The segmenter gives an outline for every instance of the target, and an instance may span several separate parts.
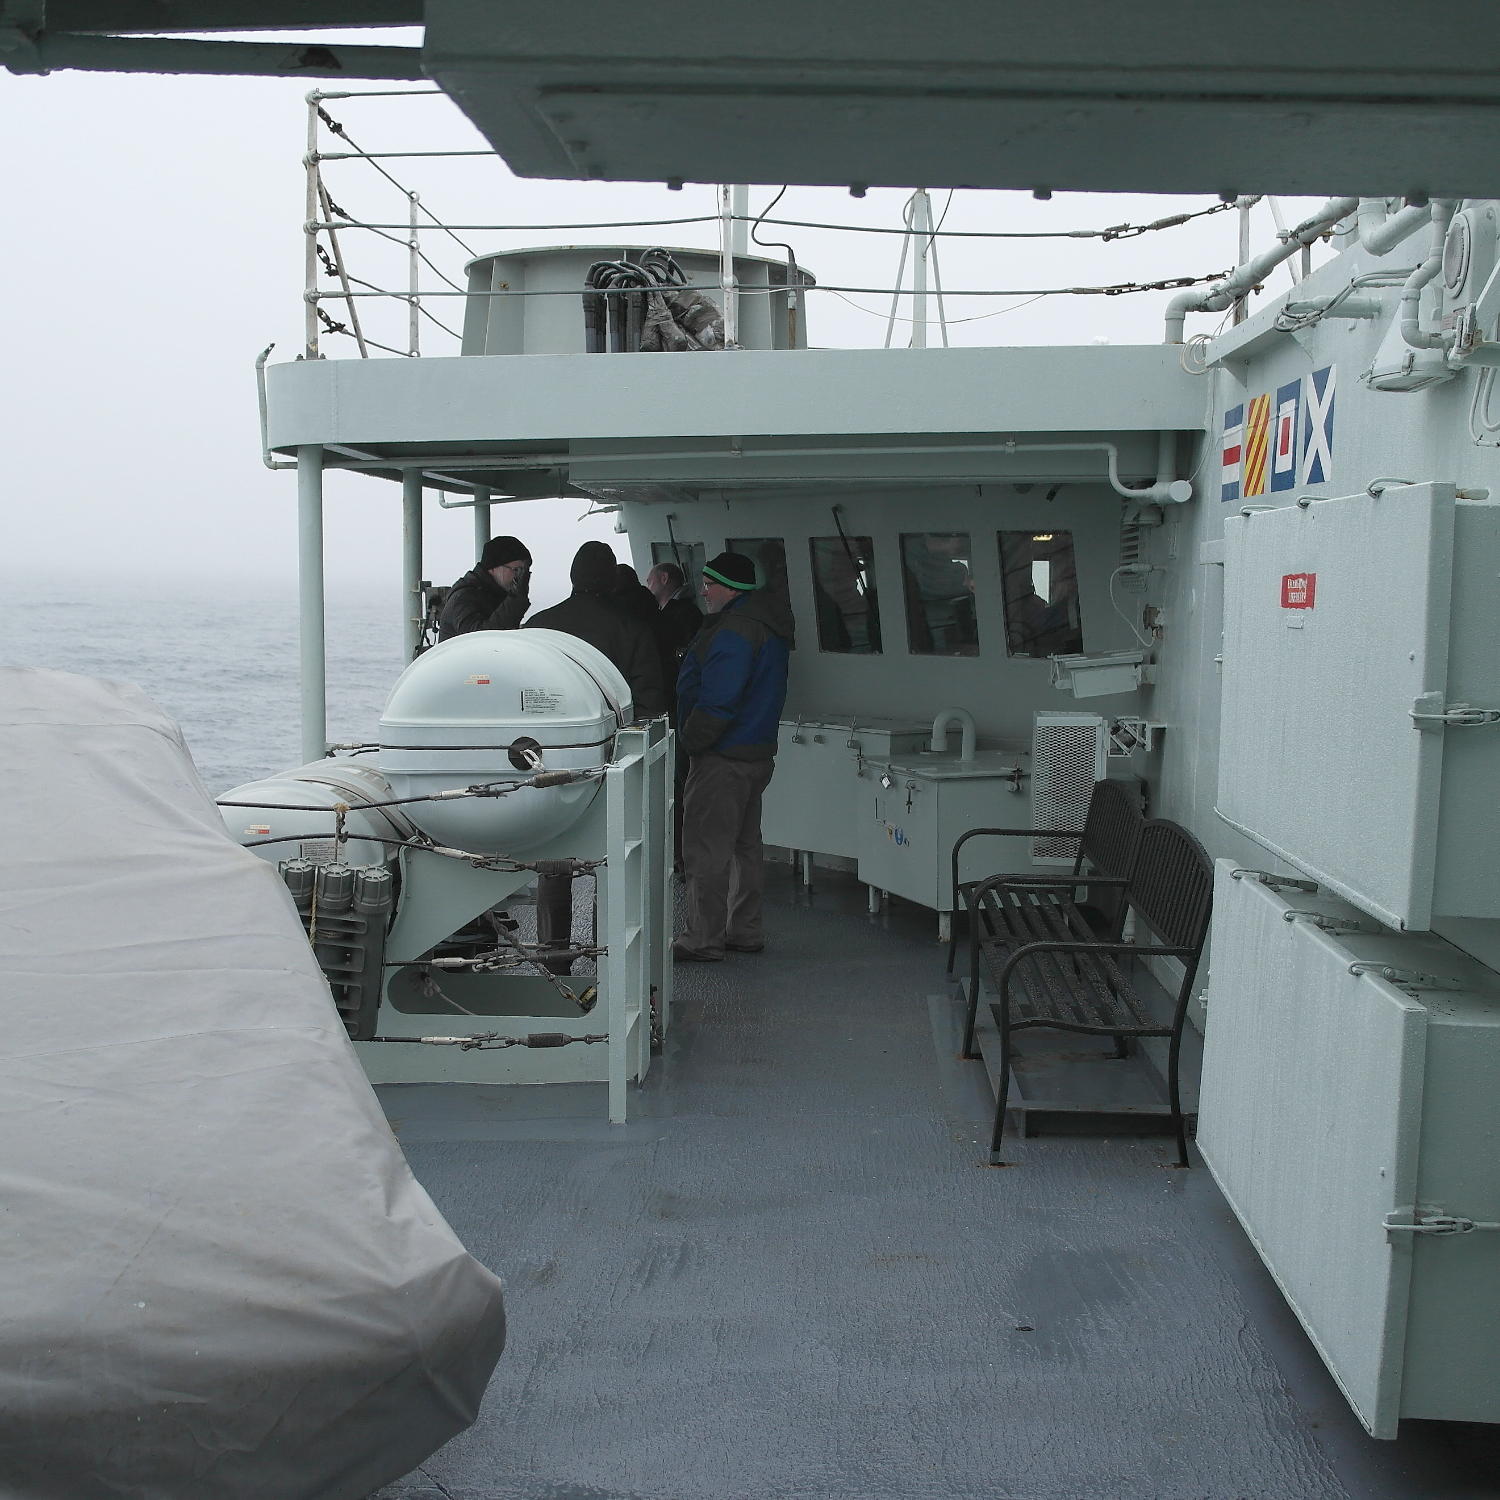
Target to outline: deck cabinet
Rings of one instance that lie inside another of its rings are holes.
[[[1026,773],[1028,756],[1010,751],[981,751],[969,762],[952,755],[923,753],[867,766],[862,779],[858,831],[858,867],[860,879],[877,890],[889,892],[946,915],[954,910],[951,870],[952,846],[963,833],[977,826],[1028,828],[1032,810]],[[963,851],[960,878],[975,878],[1002,868],[1030,867],[1030,840],[973,840]]]
[[[1264,885],[1258,875],[1219,861],[1198,1128],[1198,1147],[1227,1200],[1359,1418],[1375,1437],[1393,1437],[1401,1417],[1500,1422],[1500,1384],[1494,1379],[1494,1351],[1500,1344],[1500,1136],[1500,977],[1435,935],[1392,933],[1335,896]]]
[[[881,718],[861,718],[851,714],[814,720],[792,719],[780,723],[776,771],[763,799],[762,828],[764,842],[810,853],[856,859],[859,852],[857,821],[860,792],[866,781],[861,774],[867,761],[887,762],[892,756],[917,754],[930,738],[931,723]]]

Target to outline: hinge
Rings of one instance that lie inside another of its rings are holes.
[[[1463,1216],[1447,1214],[1429,1204],[1392,1210],[1384,1217],[1383,1226],[1389,1235],[1398,1232],[1428,1236],[1449,1236],[1462,1235],[1477,1231],[1500,1231],[1500,1222],[1477,1221]]]
[[[1300,917],[1305,918],[1313,925],[1327,933],[1358,933],[1367,931],[1358,921],[1330,915],[1320,912],[1301,909],[1288,909],[1282,913],[1283,920],[1289,923]]]
[[[1395,986],[1412,993],[1422,990],[1458,990],[1464,987],[1459,981],[1418,971],[1405,970],[1392,965],[1374,961],[1356,961],[1349,964],[1349,972],[1352,976],[1369,974],[1385,980]]]
[[[1500,724],[1500,709],[1477,708],[1465,703],[1446,704],[1443,694],[1433,692],[1420,695],[1414,701],[1410,715],[1418,731],[1429,731],[1445,727],[1473,727]]]
[[[1273,890],[1291,889],[1306,893],[1316,893],[1319,888],[1317,882],[1284,876],[1246,867],[1238,867],[1230,871],[1230,878],[1236,880],[1246,877],[1252,877],[1259,883]]]

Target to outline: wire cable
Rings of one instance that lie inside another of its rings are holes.
[[[453,229],[446,225],[401,183],[375,160],[367,156],[348,134],[344,126],[319,105],[317,109],[318,116],[330,131],[345,141],[363,156],[376,171],[412,202],[416,203],[420,212],[427,216],[434,226],[440,229],[457,243],[471,256],[478,253],[457,235]]]
[[[1033,304],[1049,294],[1039,293],[1013,305],[996,311],[959,318],[947,318],[946,322],[951,326],[994,318]],[[831,287],[818,287],[813,289],[830,293],[856,310],[889,322],[893,315],[865,307]],[[894,316],[896,322],[915,323],[915,319],[898,314]],[[963,294],[949,292],[950,296]]]
[[[1155,642],[1141,635],[1132,619],[1127,615],[1118,602],[1115,591],[1115,580],[1127,569],[1123,566],[1116,569],[1110,574],[1108,588],[1110,602],[1116,613],[1127,625],[1136,641],[1147,650],[1154,650]]]

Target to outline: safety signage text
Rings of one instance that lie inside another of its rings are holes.
[[[1309,572],[1302,572],[1283,575],[1281,583],[1281,605],[1282,609],[1306,610],[1314,608],[1316,591],[1317,574]]]

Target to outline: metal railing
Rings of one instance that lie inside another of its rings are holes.
[[[850,304],[885,321],[885,347],[891,347],[898,324],[909,324],[911,347],[925,346],[932,323],[946,347],[950,326],[999,314],[949,317],[948,302],[957,298],[1111,297],[1200,286],[1226,278],[1228,270],[1151,280],[1063,286],[944,289],[938,262],[939,241],[1094,240],[1103,245],[1179,226],[1210,215],[1238,211],[1241,245],[1248,244],[1249,211],[1259,198],[1237,198],[1145,223],[1068,230],[969,230],[945,228],[953,190],[935,219],[928,190],[919,187],[906,202],[901,226],[862,225],[771,217],[781,193],[757,216],[748,212],[746,188],[725,185],[715,189],[716,211],[668,217],[541,224],[448,221],[438,216],[386,163],[468,158],[499,162],[491,149],[364,150],[326,106],[340,100],[446,98],[439,89],[314,90],[307,97],[304,241],[304,357],[320,359],[326,335],[351,338],[362,358],[377,353],[416,358],[434,338],[455,354],[463,334],[430,305],[479,298],[581,296],[585,288],[469,290],[451,259],[456,248],[467,260],[505,247],[478,248],[464,236],[716,226],[721,271],[716,281],[674,289],[717,293],[722,299],[726,347],[735,347],[741,297],[786,293],[794,326],[799,297],[815,291],[847,301],[859,295],[890,298],[889,312]],[[771,228],[903,236],[895,286],[808,284],[791,244],[759,238],[759,229]],[[360,162],[400,208],[394,213],[364,218],[342,207],[345,186],[330,187],[325,166]],[[750,253],[753,248],[786,250],[787,286],[742,287],[734,279],[735,256]],[[355,235],[381,248],[356,276],[346,252]],[[1268,200],[1280,233],[1285,233],[1275,200]],[[630,288],[603,289],[598,295],[632,295]],[[395,308],[401,317],[377,317]]]

